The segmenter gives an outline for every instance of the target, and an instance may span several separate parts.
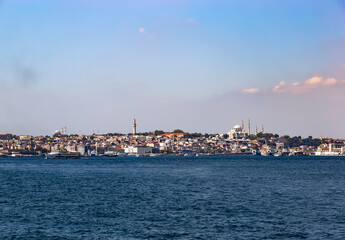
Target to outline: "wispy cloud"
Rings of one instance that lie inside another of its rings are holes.
[[[141,33],[145,33],[145,29],[142,27],[140,28],[139,28],[138,32]]]
[[[139,33],[146,36],[147,37],[152,40],[153,39],[155,38],[155,35],[146,31],[147,30],[143,27],[141,27],[138,29],[138,33]]]
[[[247,89],[244,89],[243,88],[242,93],[249,94],[253,94],[261,92],[260,91],[260,89],[256,88],[251,88]]]
[[[272,90],[273,93],[294,93],[292,94],[304,93],[309,92],[315,89],[331,86],[336,84],[339,83],[335,78],[327,78],[319,77],[315,76],[302,82],[287,83],[283,81],[276,85]]]
[[[279,94],[283,93],[292,94],[301,94],[313,91],[314,90],[338,85],[343,84],[345,83],[345,80],[338,80],[334,78],[326,78],[319,76],[315,76],[313,77],[308,79],[304,81],[298,82],[288,83],[284,81],[282,81],[271,89],[272,90],[262,90],[257,88],[253,88],[243,89],[241,92],[245,94],[250,94],[263,93],[270,94],[268,93]]]

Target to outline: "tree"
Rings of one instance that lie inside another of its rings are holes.
[[[177,129],[172,132],[174,133],[184,133],[184,131],[180,129]]]
[[[157,135],[161,135],[165,133],[163,130],[155,130],[154,134],[157,136]]]

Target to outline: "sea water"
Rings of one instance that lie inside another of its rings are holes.
[[[191,157],[115,158],[84,158],[76,160],[46,160],[42,158],[0,158],[0,239],[345,239],[345,157]]]

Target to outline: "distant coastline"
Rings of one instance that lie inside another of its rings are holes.
[[[157,130],[152,132],[136,133],[136,123],[134,119],[133,128],[133,133],[129,134],[114,133],[85,135],[67,134],[66,129],[61,131],[56,131],[50,136],[28,136],[26,135],[18,136],[10,134],[0,134],[0,157],[9,156],[17,157],[24,156],[45,156],[49,153],[62,151],[68,153],[77,153],[81,156],[101,156],[110,157],[149,156],[153,157],[170,155],[175,156],[192,156],[215,155],[233,156],[238,155],[277,156],[345,156],[345,139],[321,138],[316,138],[310,137],[306,138],[285,136],[280,136],[276,134],[260,132],[250,133],[250,128],[246,132],[242,126],[236,124],[229,133],[223,134],[212,134],[190,133],[177,129],[172,132],[165,132],[161,130]]]

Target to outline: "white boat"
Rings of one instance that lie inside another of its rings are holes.
[[[79,159],[81,155],[79,152],[73,152],[59,151],[56,151],[46,154],[46,159]]]
[[[157,157],[161,155],[156,153],[152,153],[148,156],[153,157]]]
[[[106,151],[103,155],[103,156],[108,157],[118,157],[116,153],[117,152],[111,151]]]
[[[126,157],[127,155],[127,153],[122,152],[118,152],[117,155],[119,157]]]

